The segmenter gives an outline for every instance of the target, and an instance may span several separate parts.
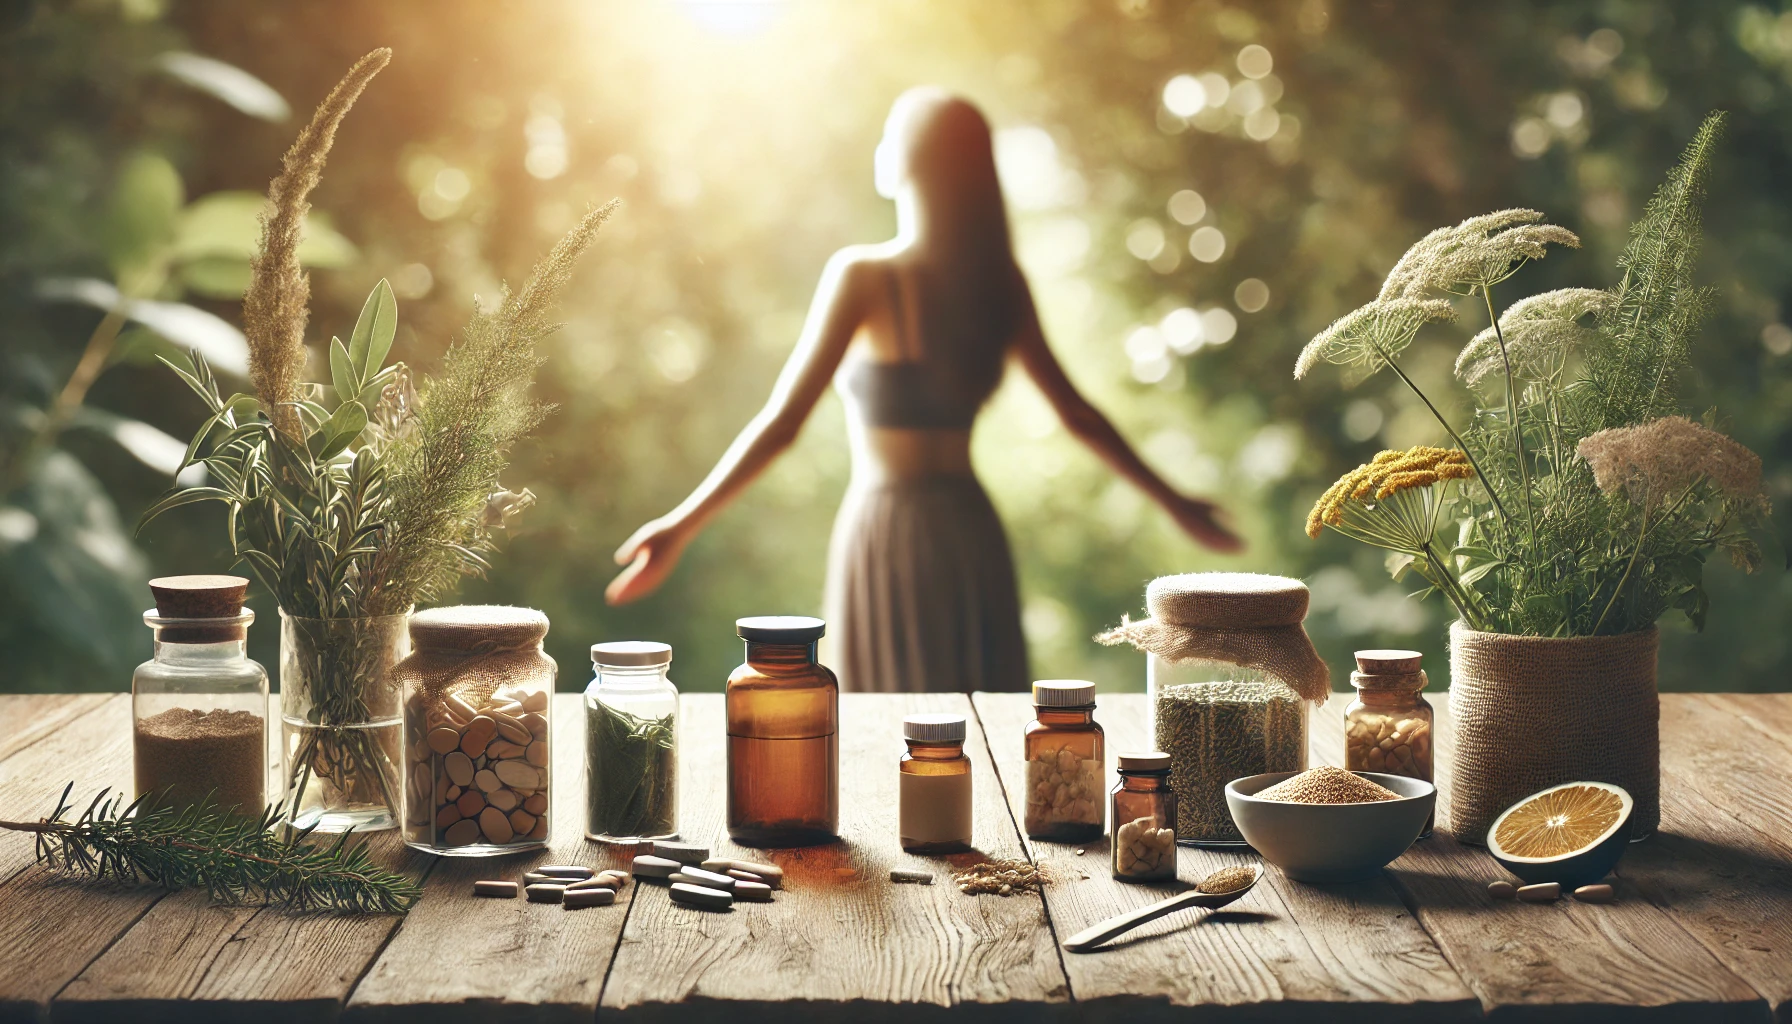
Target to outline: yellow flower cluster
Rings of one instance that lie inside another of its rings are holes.
[[[1403,489],[1430,486],[1444,480],[1471,478],[1473,470],[1466,454],[1460,450],[1423,446],[1416,446],[1406,450],[1387,450],[1342,477],[1327,490],[1315,504],[1307,520],[1306,531],[1309,537],[1317,538],[1325,525],[1337,526],[1342,522],[1345,505],[1352,500],[1384,500]]]

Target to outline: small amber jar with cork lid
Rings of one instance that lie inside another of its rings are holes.
[[[899,842],[904,851],[919,854],[955,853],[972,848],[972,765],[963,748],[966,736],[966,718],[961,714],[933,713],[907,716],[902,723],[907,749],[899,763]]]
[[[148,807],[182,809],[206,802],[246,817],[261,817],[266,806],[268,678],[265,668],[245,656],[247,629],[255,614],[243,605],[248,579],[230,575],[192,575],[156,578],[149,583],[157,606],[143,615],[155,634],[154,657],[136,668],[132,684],[134,774],[136,795]]]
[[[1350,678],[1357,695],[1345,711],[1345,767],[1349,770],[1392,774],[1434,782],[1434,711],[1421,693],[1428,683],[1420,651],[1377,649],[1355,652],[1356,669]],[[1428,820],[1424,834],[1430,834],[1433,824]]]

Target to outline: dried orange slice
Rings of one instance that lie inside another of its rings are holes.
[[[1629,840],[1633,802],[1628,792],[1618,786],[1597,782],[1572,782],[1545,789],[1508,808],[1494,822],[1487,835],[1488,850],[1505,868],[1528,883],[1558,882],[1567,887],[1597,882],[1609,872],[1624,852]]]

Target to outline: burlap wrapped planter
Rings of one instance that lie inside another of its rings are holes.
[[[1599,781],[1623,786],[1634,798],[1634,837],[1650,836],[1659,822],[1659,702],[1656,684],[1658,629],[1613,636],[1550,638],[1477,632],[1456,623],[1451,628],[1450,710],[1454,725],[1453,781],[1449,807],[1451,832],[1460,840],[1481,845],[1495,817],[1518,800],[1547,787],[1570,781]]]

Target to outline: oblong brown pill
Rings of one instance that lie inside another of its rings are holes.
[[[1528,902],[1552,902],[1559,898],[1561,890],[1559,883],[1553,882],[1549,882],[1523,886],[1518,888],[1516,892],[1517,899]]]
[[[517,895],[519,890],[517,883],[503,880],[479,880],[474,883],[474,893],[475,897],[508,898],[514,899]]]
[[[724,873],[728,876],[741,881],[764,884],[764,878],[756,873],[730,868]]]
[[[616,895],[614,890],[601,887],[577,888],[567,887],[563,894],[562,901],[566,908],[571,909],[595,906],[608,906],[615,902]]]
[[[567,886],[556,884],[539,883],[527,886],[525,890],[529,902],[557,903],[562,902]]]
[[[1496,898],[1507,899],[1513,898],[1517,892],[1517,888],[1510,882],[1502,880],[1496,880],[1487,885],[1488,894]]]
[[[1591,903],[1608,903],[1613,901],[1615,897],[1615,892],[1611,884],[1587,884],[1573,890],[1573,895],[1576,900]]]
[[[772,891],[770,886],[760,882],[744,881],[737,881],[733,893],[736,899],[757,902],[770,902],[772,898]]]

